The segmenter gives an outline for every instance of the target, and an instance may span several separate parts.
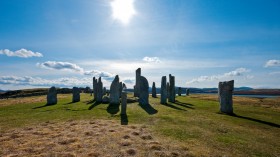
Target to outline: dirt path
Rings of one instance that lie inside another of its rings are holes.
[[[165,142],[161,142],[152,135],[148,128],[144,126],[131,125],[129,126],[122,126],[116,122],[107,120],[98,120],[94,121],[69,121],[62,123],[58,123],[46,122],[40,125],[14,130],[0,134],[0,156],[8,156],[12,157],[21,156],[39,156],[50,157],[57,156],[61,157],[88,156],[96,157],[113,156],[189,156],[187,149],[182,147],[177,148],[170,143]]]

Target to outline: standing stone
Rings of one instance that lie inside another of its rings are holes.
[[[146,78],[142,76],[140,76],[140,88],[139,103],[142,105],[148,105],[149,103],[149,86],[148,82]]]
[[[57,92],[55,87],[54,86],[50,88],[47,95],[47,105],[50,105],[57,104]]]
[[[187,89],[186,90],[186,96],[189,96],[189,91],[191,90]]]
[[[176,96],[175,87],[175,77],[170,74],[169,75],[169,79],[170,83],[169,90],[169,97],[168,101],[174,103],[175,103],[175,94]]]
[[[182,91],[181,87],[178,87],[178,96],[181,96]]]
[[[233,114],[233,105],[232,96],[234,88],[234,80],[230,80],[232,81],[219,82],[219,86],[218,91],[220,106],[220,111],[224,113],[231,114]]]
[[[73,91],[72,89],[73,94],[72,98],[72,102],[79,102],[80,100],[80,89],[76,87],[73,87]]]
[[[134,92],[134,97],[136,97],[136,85],[133,86]]]
[[[126,91],[127,88],[125,83],[123,83],[123,90],[121,91]]]
[[[167,97],[169,100],[170,90],[170,86],[168,81],[166,87],[167,93]]]
[[[98,102],[102,102],[103,92],[103,84],[101,80],[101,77],[99,77],[97,84],[97,89],[96,94],[97,92],[96,96],[97,95],[96,101]]]
[[[162,76],[161,83],[161,99],[160,103],[162,104],[166,104],[167,102],[167,97],[166,82],[166,76]]]
[[[126,92],[122,92],[121,97],[121,114],[126,114],[127,100],[127,93]]]
[[[116,75],[112,83],[111,82],[110,91],[110,104],[117,104],[121,103],[119,101],[119,94],[120,96],[119,90],[120,86],[119,88],[120,82],[119,84],[119,79],[118,75]]]
[[[136,71],[136,79],[135,92],[134,90],[135,94],[134,92],[135,97],[139,97],[140,95],[140,80],[141,72],[141,68],[138,68]]]
[[[93,86],[94,100],[98,99],[97,98],[97,80],[94,76],[93,79]]]
[[[121,81],[119,84],[119,95],[120,93],[119,98],[121,98],[121,94],[123,89],[123,85]]]
[[[153,82],[152,89],[152,97],[154,98],[158,97],[156,95],[156,89],[155,82]]]

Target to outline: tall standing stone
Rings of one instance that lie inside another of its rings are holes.
[[[119,88],[120,82],[119,84],[119,79],[118,75],[116,75],[112,83],[111,82],[110,91],[110,104],[117,104],[121,103],[119,101],[119,94],[120,96],[119,90],[120,86]]]
[[[148,82],[146,78],[142,76],[140,76],[140,88],[139,103],[142,105],[148,105],[149,103],[149,86]]]
[[[220,111],[224,113],[231,114],[233,114],[233,105],[232,96],[234,88],[234,80],[230,80],[232,81],[219,82],[219,86],[218,91],[220,106]]]
[[[186,90],[186,96],[189,96],[189,91],[191,90],[187,89]]]
[[[97,80],[94,76],[93,79],[93,88],[94,100],[98,99],[97,98]]]
[[[156,89],[155,82],[153,82],[152,91],[152,97],[154,98],[158,97],[156,95]]]
[[[73,87],[72,92],[73,94],[72,98],[72,102],[79,102],[80,100],[80,89],[76,87]]]
[[[167,93],[167,97],[169,100],[170,90],[170,86],[168,81],[166,87]]]
[[[135,91],[134,95],[137,97],[139,97],[140,93],[140,80],[141,72],[141,68],[138,68],[136,71],[136,82],[135,89],[134,93]]]
[[[105,86],[104,88],[103,86],[103,95],[106,95],[106,91],[107,91]]]
[[[121,114],[126,114],[127,100],[127,93],[126,92],[122,92],[121,97]]]
[[[162,104],[166,104],[167,102],[167,96],[166,81],[166,76],[162,76],[161,83],[161,99],[160,103]]]
[[[180,87],[178,87],[178,96],[181,96],[182,92],[182,88]]]
[[[57,92],[55,87],[54,86],[50,88],[47,95],[47,105],[50,105],[57,104]]]
[[[97,89],[96,94],[97,92],[96,96],[97,95],[96,101],[98,102],[102,102],[103,92],[103,84],[101,80],[101,77],[99,77],[97,84]]]
[[[168,101],[174,103],[175,103],[175,94],[176,96],[175,87],[175,77],[170,74],[169,75],[169,80],[170,84],[169,89],[169,97]]]

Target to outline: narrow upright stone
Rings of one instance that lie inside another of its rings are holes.
[[[162,104],[166,104],[167,102],[167,96],[166,81],[166,76],[162,76],[161,83],[161,99],[160,103]]]
[[[156,95],[156,89],[155,82],[153,82],[152,91],[152,97],[154,98],[158,97]]]
[[[72,91],[72,93],[73,91],[72,102],[79,102],[80,100],[80,89],[76,87],[73,87]]]
[[[168,101],[174,103],[175,103],[175,94],[176,96],[175,87],[175,77],[170,74],[169,75],[169,79],[170,83],[169,90],[169,97]]]
[[[187,89],[186,90],[186,96],[189,96],[189,91],[191,90]]]
[[[101,77],[99,77],[97,84],[97,92],[96,90],[97,96],[96,101],[98,102],[102,102],[103,92],[103,84],[101,80]]]
[[[106,95],[106,91],[107,91],[105,86],[104,88],[103,86],[103,95]]]
[[[170,90],[170,86],[168,81],[166,87],[167,93],[167,97],[169,100]]]
[[[119,90],[120,86],[119,88],[120,83],[119,85],[119,79],[118,75],[116,75],[112,83],[111,82],[110,91],[110,104],[117,104],[121,103],[119,101],[119,94],[120,96]]]
[[[93,88],[94,100],[98,99],[97,98],[97,80],[94,76],[93,79]]]
[[[136,71],[136,80],[135,91],[134,95],[137,97],[139,97],[140,93],[140,80],[141,72],[141,68],[138,68]]]
[[[120,93],[119,97],[121,98],[121,94],[123,89],[123,85],[122,82],[119,82],[119,95]]]
[[[126,92],[122,92],[121,97],[121,114],[126,114],[127,100],[127,93]]]
[[[57,104],[57,92],[55,87],[54,86],[50,88],[47,95],[47,105],[50,105]]]
[[[140,76],[140,88],[139,103],[142,105],[148,105],[149,103],[149,86],[148,82],[146,78],[142,76]]]
[[[181,87],[178,87],[178,96],[181,96],[182,91]]]
[[[220,111],[224,113],[231,114],[233,114],[233,105],[232,96],[234,88],[234,80],[230,80],[232,81],[219,82],[219,86],[218,91],[220,106]]]

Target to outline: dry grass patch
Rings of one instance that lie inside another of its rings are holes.
[[[52,123],[48,121],[39,125],[16,129],[5,132],[0,135],[0,156],[65,156],[69,157],[72,156],[90,156],[94,157],[113,156],[158,156],[158,154],[170,154],[166,156],[174,156],[174,154],[178,154],[178,156],[185,156],[189,154],[182,148],[175,148],[167,143],[161,143],[151,140],[156,139],[147,127],[139,126],[135,125],[131,126],[123,126],[114,121],[108,120],[101,120],[91,121],[87,120],[71,121]],[[134,136],[136,132],[138,136]]]

